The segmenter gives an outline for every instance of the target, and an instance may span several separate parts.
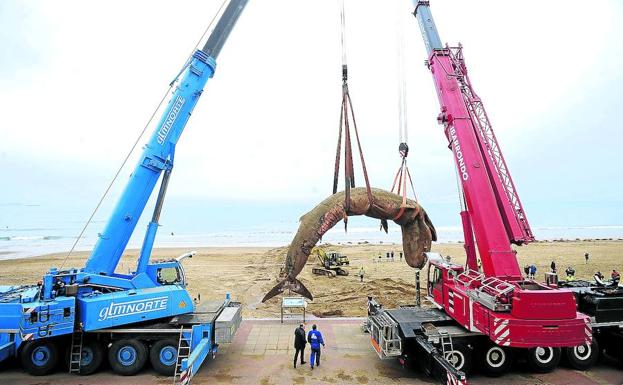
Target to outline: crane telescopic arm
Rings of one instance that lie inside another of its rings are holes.
[[[429,1],[414,0],[416,16],[428,55],[427,65],[431,71],[441,108],[438,122],[444,125],[445,133],[453,152],[463,193],[465,208],[461,213],[469,268],[477,269],[475,245],[477,246],[484,272],[488,276],[516,280],[523,278],[511,243],[521,245],[534,240],[531,230],[508,169],[481,100],[474,91],[470,82],[460,46],[455,48],[443,47],[429,7]]]
[[[149,223],[137,265],[137,274],[144,272],[147,266],[156,234],[160,214],[174,159],[175,147],[208,79],[213,76],[216,65],[216,59],[248,0],[231,0],[221,15],[202,50],[196,50],[180,74],[178,82],[157,126],[145,147],[137,165],[133,172],[108,221],[85,265],[84,271],[93,274],[112,275],[159,178],[163,174],[162,181],[152,219]]]

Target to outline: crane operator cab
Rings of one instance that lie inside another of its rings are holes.
[[[427,288],[427,296],[429,300],[438,307],[442,308],[444,301],[444,279],[452,279],[464,271],[463,266],[453,264],[439,253],[427,252],[429,253],[425,253],[428,261]]]
[[[171,260],[159,261],[149,265],[148,270],[153,270],[156,282],[161,285],[173,285],[186,286],[186,281],[185,272],[181,262],[187,258],[192,258],[196,253],[196,251],[191,251]]]

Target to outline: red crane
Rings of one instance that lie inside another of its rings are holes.
[[[534,240],[528,221],[483,104],[473,88],[469,78],[461,47],[442,46],[430,10],[428,1],[417,1],[415,13],[429,55],[427,65],[432,75],[441,110],[437,120],[443,127],[453,153],[462,189],[464,207],[461,213],[463,224],[468,263],[466,268],[438,260],[431,260],[432,273],[438,275],[439,280],[429,276],[429,294],[434,302],[467,329],[487,334],[495,345],[528,348],[542,353],[543,348],[568,347],[591,343],[591,335],[587,332],[588,317],[576,311],[576,304],[572,293],[533,281],[524,281],[512,244],[521,245]],[[476,261],[476,249],[477,245],[483,273],[479,271]]]

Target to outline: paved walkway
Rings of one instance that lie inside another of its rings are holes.
[[[368,384],[392,385],[397,384],[436,384],[436,382],[420,373],[400,367],[395,360],[381,361],[371,347],[368,335],[361,332],[361,320],[345,319],[322,319],[308,322],[307,329],[311,328],[311,322],[316,323],[327,343],[322,353],[321,366],[312,371],[308,365],[292,368],[294,330],[298,321],[288,321],[283,325],[277,320],[244,320],[232,345],[222,348],[216,360],[208,360],[192,382],[196,385],[219,384],[301,385]],[[471,377],[469,383],[493,385],[506,384],[529,385],[590,385],[623,384],[623,372],[612,363],[598,365],[587,373],[560,368],[552,373],[541,375],[529,373],[520,366],[500,379],[493,379],[476,375]],[[1,385],[26,384],[36,385],[58,384],[77,385],[82,384],[115,385],[171,384],[171,378],[160,377],[149,369],[134,377],[119,377],[106,370],[92,376],[82,377],[59,373],[46,377],[32,377],[17,369],[8,368],[0,372]],[[309,361],[309,346],[304,360]]]

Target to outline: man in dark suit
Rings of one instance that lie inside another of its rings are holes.
[[[306,335],[304,327],[304,324],[301,323],[299,327],[295,329],[295,335],[294,346],[295,350],[294,363],[294,368],[296,368],[297,360],[300,352],[300,363],[305,365],[304,357],[304,353],[306,342]]]

